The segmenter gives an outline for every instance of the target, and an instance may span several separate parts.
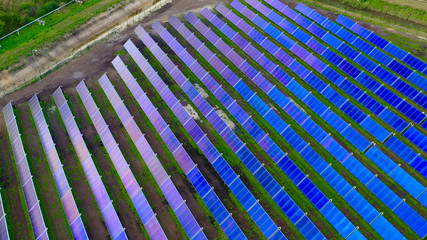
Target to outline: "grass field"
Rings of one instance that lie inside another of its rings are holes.
[[[102,13],[115,4],[121,2],[121,0],[93,0],[89,1],[86,1],[82,4],[72,4],[56,13],[54,13],[43,19],[46,23],[46,25],[33,24],[19,32],[19,34],[14,34],[0,41],[1,46],[0,53],[2,57],[0,60],[0,71],[9,67],[17,63],[22,59],[31,55],[33,49],[39,49],[50,45],[55,42],[63,39],[74,32],[74,30],[81,26],[100,13]]]

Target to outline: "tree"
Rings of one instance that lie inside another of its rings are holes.
[[[0,36],[6,35],[5,34],[5,22],[4,22],[0,20]]]

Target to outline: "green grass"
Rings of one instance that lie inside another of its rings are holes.
[[[0,41],[1,46],[0,51],[2,58],[0,58],[0,71],[19,62],[19,60],[25,57],[32,56],[32,49],[39,49],[45,46],[50,46],[50,44],[56,41],[61,40],[68,34],[71,34],[76,29],[87,22],[92,18],[100,13],[105,11],[112,6],[120,2],[120,0],[89,0],[91,1],[86,1],[82,4],[71,4],[58,12],[54,13],[43,19],[47,24],[44,26],[34,24],[20,31],[19,34],[14,34]]]

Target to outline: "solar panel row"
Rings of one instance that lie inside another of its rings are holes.
[[[318,37],[361,66],[383,81],[403,94],[424,108],[427,108],[427,97],[423,92],[416,89],[375,62],[369,59],[364,53],[399,74],[410,81],[415,83],[424,90],[427,90],[427,80],[398,62],[372,46],[366,43],[361,39],[327,19],[321,24],[333,33],[345,40],[343,41],[338,39],[312,22],[299,15],[301,17],[299,18],[292,19],[301,25],[307,22],[310,24],[310,30],[307,25],[302,25],[308,30]],[[300,3],[296,8],[307,15],[311,9]],[[361,51],[356,50],[350,46],[353,46]],[[349,44],[345,43],[346,40]]]
[[[154,77],[147,77],[161,96],[193,139],[227,185],[266,237],[270,239],[285,239],[284,235],[271,219],[266,212],[234,171],[203,132],[194,120],[185,110],[178,100],[166,86],[158,75],[154,73]],[[165,69],[171,74],[175,71],[179,71],[173,63],[142,27],[138,26],[134,31],[138,36],[160,62]],[[181,73],[173,79],[179,84],[177,85],[181,85],[187,80]],[[282,205],[292,205],[293,201],[289,198],[285,198],[280,200]],[[152,69],[148,62],[139,63],[140,69]],[[145,59],[139,52],[136,56],[131,56],[135,59]],[[205,101],[202,97],[200,101]]]
[[[350,222],[325,196],[311,181],[270,138],[248,115],[237,103],[232,103],[227,109],[239,122],[269,155],[282,169],[285,174],[289,177],[321,212],[337,229],[345,239],[351,234],[353,234],[352,238],[363,237]],[[280,131],[285,129],[289,126],[281,120],[268,105],[267,105],[251,90],[241,81],[237,75],[233,72],[216,56],[205,46],[202,46],[202,42],[196,38],[191,37],[195,35],[189,31],[177,18],[173,17],[170,21],[171,25],[186,38],[199,53],[207,60],[210,58],[209,63],[233,86],[242,86],[243,91],[238,91],[242,96],[245,95],[251,105],[271,124],[280,124]],[[220,95],[216,94],[221,87],[212,79],[208,82],[203,77],[202,81],[208,88],[222,103],[227,104]],[[233,62],[238,67],[244,60],[232,50],[228,52],[228,56],[234,56]],[[192,22],[197,22],[197,18],[192,15],[188,14],[187,17]],[[325,207],[327,204],[332,204],[332,206]],[[220,39],[217,43],[223,42]],[[217,88],[218,91],[212,91]]]
[[[34,95],[28,102],[42,145],[54,179],[65,214],[73,235],[74,239],[88,239],[88,237],[74,198],[60,160],[54,143],[38,99],[37,95]]]
[[[201,228],[182,197],[173,183],[170,177],[165,170],[151,147],[133,118],[121,99],[114,87],[105,73],[99,80],[99,83],[130,137],[136,146],[144,161],[159,186],[165,197],[190,239],[207,239],[203,232],[203,228]],[[179,142],[175,142],[178,149]]]
[[[6,218],[6,214],[3,207],[3,201],[0,193],[0,240],[8,240],[10,239],[7,225]],[[1,187],[0,189],[1,191]]]
[[[422,231],[425,220],[420,224],[414,225],[420,232],[420,234],[426,234]],[[389,202],[393,199],[384,198],[380,193],[380,191],[375,191],[377,192],[373,192],[378,196],[381,196],[383,201]],[[334,142],[331,142],[333,139],[329,137],[330,141],[326,141],[322,142],[322,145],[325,146],[332,147],[328,144],[332,144]],[[217,27],[221,29],[221,31],[225,32],[226,31],[232,31],[232,30],[224,26],[218,25]],[[390,194],[390,196],[397,197],[393,192],[384,185],[383,187],[382,185],[382,189],[386,189]],[[418,219],[424,220],[414,211],[412,211],[415,217],[416,215]],[[410,188],[413,187],[409,184],[403,186],[405,187]],[[220,5],[217,9],[220,13],[221,12]],[[228,12],[224,13],[223,14],[223,15],[228,16]],[[208,11],[202,11],[202,14],[206,13]],[[407,173],[404,177],[408,177]],[[242,24],[243,21],[238,22]],[[246,51],[248,47],[245,47]],[[336,142],[335,144],[339,146]],[[206,18],[210,19],[209,17]],[[250,53],[247,54],[251,55]],[[219,20],[216,21],[219,22]],[[349,154],[348,151],[347,154]],[[403,180],[402,183],[404,183]],[[418,185],[420,185],[419,182]],[[225,6],[223,9],[224,10]]]
[[[387,52],[396,57],[405,63],[424,74],[427,74],[427,64],[412,55],[401,49],[384,39],[380,37],[371,31],[363,27],[342,15],[340,15],[335,21],[339,23],[348,29],[359,35],[364,38],[371,43]],[[421,83],[425,86],[425,82]],[[405,72],[409,71],[405,69]]]
[[[138,103],[153,125],[158,133],[162,133],[161,136],[163,140],[172,153],[184,172],[203,200],[210,211],[229,239],[247,239],[230,214],[207,181],[182,145],[177,148],[174,143],[178,141],[177,139],[167,124],[134,78],[118,55],[113,61],[113,65]],[[138,51],[129,39],[125,46],[125,47],[129,52]]]
[[[393,175],[389,175],[399,184],[412,195],[416,198],[420,195],[421,191],[425,189],[425,188],[407,173],[400,168],[400,164],[399,166],[386,156],[384,154],[383,160],[385,161],[387,159],[389,164],[395,168],[399,167],[397,171],[394,171]],[[309,94],[309,92],[296,83],[292,86],[291,84],[295,81],[291,81],[285,86],[289,89],[301,99],[304,100]],[[335,127],[342,135],[348,139],[348,136],[354,136],[354,131],[351,127],[347,127],[341,131]],[[235,1],[230,5],[234,6],[245,15],[245,13],[250,13],[255,14],[248,9],[243,10],[243,5],[236,1]],[[355,117],[348,113],[355,108],[352,104],[346,105],[349,101],[345,102],[343,97],[342,100],[344,108],[342,110],[349,115]],[[367,154],[367,155],[372,161],[377,162],[376,156]],[[376,164],[388,174],[388,170],[383,168],[385,166]],[[337,120],[329,122],[333,126],[337,124]],[[427,202],[423,202],[423,198],[419,199],[423,205],[427,205]],[[254,0],[250,1],[255,4],[260,2]],[[272,50],[275,51],[279,50],[279,47]],[[327,108],[324,104],[322,107],[325,109]],[[385,137],[388,137],[390,133],[389,132]],[[367,142],[367,140],[362,137],[361,138]],[[318,113],[319,115],[324,116],[323,114]],[[355,141],[360,141],[360,139],[356,139]],[[262,4],[258,4],[258,8]],[[328,119],[324,119],[328,122],[329,124]],[[295,91],[299,91],[296,94]],[[323,103],[317,103],[321,105]],[[349,109],[349,106],[353,108]],[[265,41],[260,44],[262,45]],[[339,119],[340,120],[343,122],[343,120]],[[363,125],[363,122],[360,124]],[[242,23],[243,21],[239,22]]]
[[[96,129],[107,152],[110,157],[119,176],[141,220],[144,225],[147,232],[151,239],[167,239],[167,238],[144,194],[121,151],[110,130],[103,118],[84,81],[77,85],[76,89],[91,120]]]
[[[118,217],[111,200],[107,192],[99,174],[95,166],[92,158],[86,145],[72,113],[60,87],[54,92],[53,97],[69,136],[73,145],[93,194],[103,217],[105,223],[108,229],[112,239],[127,239],[125,231]]]
[[[32,228],[34,233],[34,237],[41,240],[45,239],[49,239],[46,226],[44,221],[39,202],[36,192],[27,160],[26,155],[20,135],[18,127],[12,106],[12,102],[10,102],[2,109],[9,137],[9,140],[11,143],[16,164],[19,175],[19,177],[23,190],[27,208],[30,217]]]
[[[394,136],[393,136],[384,144],[391,149],[394,149],[398,156],[408,163],[421,174],[425,177],[427,177],[427,162],[418,154],[404,144],[404,143]]]
[[[356,86],[345,79],[333,70],[321,72],[323,73],[326,72],[326,76],[332,76],[331,81],[335,82],[341,89],[345,91],[382,119],[393,127],[400,132],[402,132],[407,129],[409,125],[401,119],[396,115],[386,108],[382,106],[372,98],[367,95],[366,92],[362,93],[362,91]],[[323,83],[317,81],[313,82],[313,78],[309,78],[308,82],[324,95],[331,96],[335,99],[339,93],[333,92],[335,94],[328,93],[330,87]],[[363,122],[360,124],[363,125],[368,129],[373,127],[368,125],[373,121]],[[422,142],[420,141],[411,141],[416,145],[421,148]],[[413,130],[417,135],[424,136],[419,131],[414,128]],[[282,6],[278,9],[287,9],[285,5],[278,3],[278,5]],[[359,81],[366,81],[366,78],[360,78]],[[391,149],[397,154],[399,154],[395,149]],[[339,77],[338,83],[336,80],[338,75]],[[275,18],[278,19],[282,17],[278,16]],[[282,18],[280,21],[287,21]],[[319,43],[319,46],[325,47]],[[377,81],[374,83],[378,85]],[[342,103],[345,100],[341,100]],[[306,44],[309,46],[311,44]]]

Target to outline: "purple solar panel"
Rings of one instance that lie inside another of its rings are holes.
[[[197,167],[182,146],[178,141],[175,136],[169,128],[164,131],[160,127],[156,127],[156,130],[161,133],[162,138],[165,142],[169,149],[174,155],[177,161],[180,165],[184,172],[189,178],[191,182],[203,199],[206,194],[199,191],[201,191],[198,184],[206,185],[209,189],[212,189],[206,181],[202,176]],[[155,109],[150,100],[146,98],[144,103],[140,104],[147,116],[149,117],[151,122],[157,126],[162,126],[166,125],[163,119],[157,111],[151,114],[146,112],[148,110]],[[177,217],[181,220],[186,222],[188,228],[192,226],[192,230],[187,230],[193,233],[196,239],[204,236],[203,233],[201,236],[201,229],[197,229],[197,223],[194,225],[195,221],[188,221],[183,218],[191,217],[186,213],[184,212],[182,213],[188,217]],[[223,206],[218,197],[213,193],[213,198],[206,202],[209,209],[214,213],[214,211],[218,210],[218,205]],[[223,214],[228,215],[229,221],[235,224],[234,231],[236,231],[236,239],[238,235],[242,238],[244,238],[242,231],[238,228],[231,216],[227,211],[223,211]],[[188,175],[191,170],[192,173],[197,172],[200,174],[200,178],[196,181]],[[119,66],[124,65],[124,63],[117,56],[115,64]],[[183,209],[182,207],[177,210],[177,215],[179,215],[179,210]],[[159,122],[163,122],[159,125],[154,123]],[[179,143],[178,148],[176,148],[176,143]],[[219,221],[224,221],[221,219],[216,219]],[[204,99],[199,97],[195,99]],[[217,217],[215,213],[213,217]],[[142,106],[146,106],[146,108],[142,107]]]

